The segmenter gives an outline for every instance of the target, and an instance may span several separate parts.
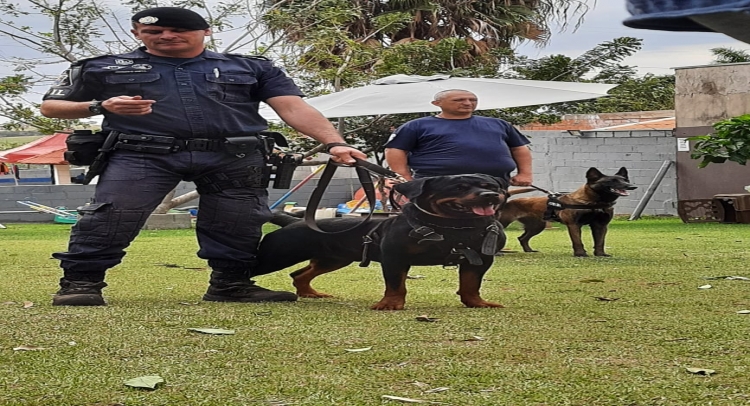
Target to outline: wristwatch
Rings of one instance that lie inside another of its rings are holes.
[[[92,100],[88,107],[89,111],[95,114],[102,114],[102,113],[107,110],[102,106],[103,101]]]

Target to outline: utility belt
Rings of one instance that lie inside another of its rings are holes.
[[[174,137],[142,134],[125,134],[117,132],[102,132],[94,133],[89,130],[77,130],[66,139],[68,150],[64,154],[65,160],[74,165],[92,165],[96,159],[106,159],[101,156],[102,152],[108,153],[113,150],[125,150],[137,152],[159,154],[169,154],[183,151],[224,152],[242,157],[259,150],[265,158],[265,166],[252,169],[252,187],[267,187],[272,179],[274,189],[286,189],[290,188],[293,172],[302,160],[302,156],[290,154],[279,154],[274,152],[274,145],[288,146],[284,137],[279,133],[269,132],[255,133],[244,136],[215,139],[179,139]],[[112,144],[104,152],[105,141]]]
[[[203,139],[199,138],[189,139],[180,139],[173,137],[142,134],[119,134],[114,149],[119,149],[139,152],[159,154],[167,154],[185,151],[217,152],[222,151],[232,154],[247,154],[259,150],[265,155],[272,153],[274,145],[273,138],[257,134],[253,134],[245,136],[216,139]]]

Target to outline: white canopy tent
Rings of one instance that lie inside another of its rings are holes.
[[[431,104],[434,94],[442,90],[459,89],[475,93],[479,98],[478,110],[498,109],[591,99],[606,96],[608,91],[617,85],[609,84],[543,81],[478,78],[456,78],[445,75],[422,76],[394,75],[378,79],[374,84],[311,98],[305,100],[320,111],[325,117],[332,118],[405,113],[436,112],[440,109]],[[269,107],[264,104],[259,113],[268,120],[278,121],[280,117]]]

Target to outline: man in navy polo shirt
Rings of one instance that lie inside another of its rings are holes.
[[[478,97],[470,91],[456,89],[438,92],[431,103],[441,108],[441,112],[435,116],[425,117],[407,122],[397,129],[385,146],[385,157],[390,168],[408,180],[412,178],[470,173],[481,173],[503,178],[515,186],[524,186],[532,184],[532,162],[531,153],[528,147],[530,141],[509,123],[500,119],[472,115],[478,104]],[[511,176],[516,169],[516,174]]]
[[[131,18],[133,35],[145,45],[130,53],[97,57],[74,62],[45,95],[40,111],[47,117],[74,119],[103,114],[102,130],[118,132],[118,147],[110,154],[106,169],[99,177],[93,203],[80,208],[81,217],[72,229],[67,252],[54,253],[64,271],[59,290],[53,299],[53,305],[82,306],[106,305],[101,293],[106,271],[121,262],[129,245],[162,199],[183,180],[196,182],[200,198],[196,227],[200,258],[207,260],[212,272],[204,300],[223,302],[293,301],[298,298],[292,292],[276,292],[258,286],[248,278],[254,267],[263,224],[269,221],[268,194],[261,176],[266,151],[256,147],[238,154],[226,146],[241,136],[249,146],[268,125],[258,112],[260,101],[268,103],[287,124],[327,146],[327,151],[334,161],[347,164],[366,158],[365,154],[345,144],[341,136],[326,118],[301,99],[302,93],[285,73],[265,58],[212,52],[205,49],[204,41],[211,31],[205,19],[193,11],[175,7],[158,7],[139,12]]]

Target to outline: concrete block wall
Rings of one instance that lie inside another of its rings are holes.
[[[580,137],[557,131],[523,131],[531,139],[534,173],[534,184],[551,192],[569,192],[578,188],[586,182],[585,173],[591,167],[595,167],[606,174],[615,174],[621,166],[627,168],[630,181],[639,188],[630,192],[630,196],[619,198],[615,207],[616,214],[632,214],[665,160],[675,161],[676,141],[672,136],[671,131],[621,131],[583,132]],[[676,175],[675,166],[672,164],[641,215],[677,215]]]

